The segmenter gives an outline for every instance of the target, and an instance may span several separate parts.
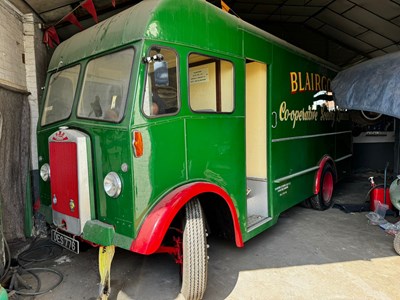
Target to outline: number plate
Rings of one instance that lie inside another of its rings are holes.
[[[77,254],[79,254],[79,241],[75,239],[61,233],[55,230],[52,230],[51,233],[51,240],[55,243]]]

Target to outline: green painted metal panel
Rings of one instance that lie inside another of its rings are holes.
[[[7,292],[4,288],[0,286],[0,300],[5,300],[9,299],[8,296]]]
[[[176,117],[171,119],[154,119],[146,126],[133,128],[142,134],[144,147],[143,156],[139,157],[133,159],[134,174],[135,174],[133,183],[135,203],[135,226],[137,229],[152,207],[168,192],[187,181],[186,161],[185,152],[186,148],[184,138],[185,138],[184,119]]]
[[[32,201],[31,180],[31,175],[29,171],[27,175],[26,192],[25,204],[24,213],[24,231],[25,237],[30,237],[32,236],[33,224],[33,212]]]
[[[131,245],[133,241],[133,239],[121,234],[115,233],[111,244],[114,245],[118,245],[118,247],[128,250],[130,250]]]
[[[107,246],[113,245],[113,240],[115,232],[113,226],[99,221],[97,220],[89,220],[91,221],[87,221],[84,227],[83,232],[83,238],[92,242],[100,245]]]
[[[351,153],[349,146],[352,142],[348,139],[351,134],[348,130],[349,124],[338,127],[337,112],[329,112],[324,108],[319,107],[315,110],[312,109],[314,94],[321,90],[329,90],[329,83],[336,73],[326,66],[317,64],[310,59],[280,45],[275,45],[273,51],[273,60],[269,67],[268,81],[269,85],[268,93],[269,105],[269,134],[270,142],[268,159],[270,184],[270,200],[272,200],[272,215],[278,214],[302,200],[312,196],[315,179],[315,175],[320,159],[326,155],[336,159],[338,154],[343,155]],[[347,140],[343,147],[335,142],[337,135],[340,140],[344,135]],[[338,135],[332,133],[337,132],[347,131]],[[280,180],[288,176],[287,180]]]
[[[213,115],[194,117],[187,120],[186,134],[187,142],[188,175],[191,180],[205,180],[213,183],[221,187],[226,190],[233,200],[238,212],[238,216],[244,233],[244,225],[246,222],[246,198],[245,163],[245,154],[244,117],[239,117],[233,118],[229,116]]]
[[[132,153],[130,132],[126,130],[117,130],[112,127],[93,126],[89,132],[92,139],[94,151],[93,155],[94,167],[95,196],[97,212],[97,218],[102,221],[110,224],[114,224],[116,232],[132,237],[134,233],[134,229],[133,225],[134,219],[134,209],[132,185]],[[119,197],[113,198],[106,195],[103,188],[103,182],[106,175],[112,171],[117,173],[121,179],[122,183],[122,191]],[[129,172],[122,171],[122,164],[126,164]]]
[[[265,37],[262,36],[262,32],[258,34],[253,33],[255,32],[250,32],[246,30],[243,30],[243,38],[244,56],[247,58],[263,62],[268,64],[272,61],[273,49],[273,43],[265,43]],[[264,45],[261,48],[260,45]]]

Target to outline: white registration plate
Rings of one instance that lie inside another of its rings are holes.
[[[79,254],[79,241],[75,239],[63,234],[58,231],[54,230],[51,230],[51,240],[55,243],[77,254]]]

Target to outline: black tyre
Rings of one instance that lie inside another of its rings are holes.
[[[397,233],[394,239],[393,246],[394,244],[394,248],[397,254],[400,255],[400,233]]]
[[[323,169],[320,180],[320,189],[319,193],[311,198],[311,204],[314,209],[319,210],[325,210],[329,208],[333,205],[333,193],[335,178],[334,172],[332,167],[330,164],[326,164]]]
[[[202,299],[207,285],[207,269],[208,265],[206,233],[205,225],[203,213],[200,203],[198,199],[194,199],[186,204],[185,211],[185,218],[183,234],[183,255],[182,278],[182,283],[181,294],[188,300],[193,300]]]
[[[305,200],[300,203],[300,207],[301,206],[305,208],[312,208],[311,200],[309,199],[307,199]]]

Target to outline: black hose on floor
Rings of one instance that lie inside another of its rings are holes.
[[[58,258],[63,252],[63,248],[47,239],[40,239],[42,240],[35,239],[30,245],[28,249],[20,253],[17,258],[18,264],[25,267],[33,263],[41,262],[49,260]]]
[[[7,264],[3,275],[1,276],[0,281],[2,285],[7,291],[10,297],[14,295],[27,296],[36,296],[45,294],[53,290],[61,284],[64,278],[63,274],[56,270],[50,268],[32,267],[27,267],[31,264],[41,262],[59,257],[62,253],[63,249],[59,246],[53,243],[48,239],[34,239],[27,250],[20,253],[16,259],[17,264],[15,267],[10,265],[12,260],[10,250],[6,239],[4,242],[6,253]],[[56,281],[52,286],[44,290],[40,290],[42,285],[39,273],[51,273],[57,276]],[[30,277],[34,278],[36,283],[36,288],[32,288],[22,277],[30,274]]]
[[[38,278],[38,284],[39,290],[38,288],[35,292],[31,292],[20,290],[12,290],[15,291],[15,294],[25,296],[35,296],[42,295],[49,292],[59,286],[62,282],[64,278],[64,277],[62,273],[56,270],[49,268],[32,268],[26,269],[22,268],[21,270],[25,271],[24,272],[32,274],[33,276]],[[36,274],[40,272],[44,272],[57,274],[58,278],[57,282],[52,286],[51,287],[44,290],[40,291],[41,282],[39,277]]]

